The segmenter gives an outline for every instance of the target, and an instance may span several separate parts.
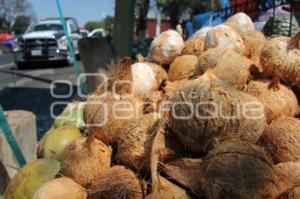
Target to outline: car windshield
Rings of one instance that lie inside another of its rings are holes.
[[[63,26],[60,24],[52,24],[48,23],[50,24],[39,24],[31,27],[27,32],[40,31],[63,31]]]

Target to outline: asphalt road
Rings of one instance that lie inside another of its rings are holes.
[[[38,137],[45,133],[52,125],[53,119],[50,114],[50,108],[53,103],[68,102],[72,101],[77,98],[77,85],[76,76],[71,66],[64,66],[58,63],[54,63],[46,64],[45,62],[25,70],[17,70],[13,60],[13,55],[9,54],[7,55],[0,55],[0,103],[4,110],[14,110],[19,109],[33,112],[37,118]],[[56,106],[54,113],[58,114],[63,110],[64,106]],[[52,95],[50,91],[51,88],[56,95],[68,95],[68,97],[58,98]],[[56,82],[58,80],[61,82]],[[82,65],[81,68],[83,70]]]

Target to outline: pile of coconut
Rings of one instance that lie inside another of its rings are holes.
[[[39,142],[38,153],[39,159],[28,164],[19,171],[9,184],[4,197],[10,199],[26,198],[43,199],[81,199],[90,198],[117,199],[121,198],[136,199],[178,199],[197,198],[220,199],[224,198],[263,199],[300,198],[300,130],[299,107],[297,88],[300,84],[300,32],[291,38],[279,36],[267,39],[262,33],[255,30],[252,20],[245,13],[238,13],[227,20],[224,24],[199,30],[186,43],[176,31],[171,30],[164,32],[152,41],[148,58],[139,57],[135,60],[126,57],[110,70],[107,78],[86,101],[72,104],[55,120],[53,128]]]

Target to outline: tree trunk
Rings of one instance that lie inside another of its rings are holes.
[[[141,4],[139,8],[139,15],[137,27],[137,33],[139,40],[142,40],[146,38],[147,32],[147,16],[149,8],[150,0],[141,0]]]

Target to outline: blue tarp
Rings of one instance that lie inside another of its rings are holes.
[[[211,26],[215,26],[220,24],[224,22],[223,21],[221,15],[225,13],[221,13],[210,11],[209,12],[203,13],[192,17],[192,21],[187,22],[186,27],[188,35],[189,38],[196,30],[197,30],[204,27]],[[220,0],[220,5],[222,9],[225,8],[230,7],[230,1],[228,0]]]

